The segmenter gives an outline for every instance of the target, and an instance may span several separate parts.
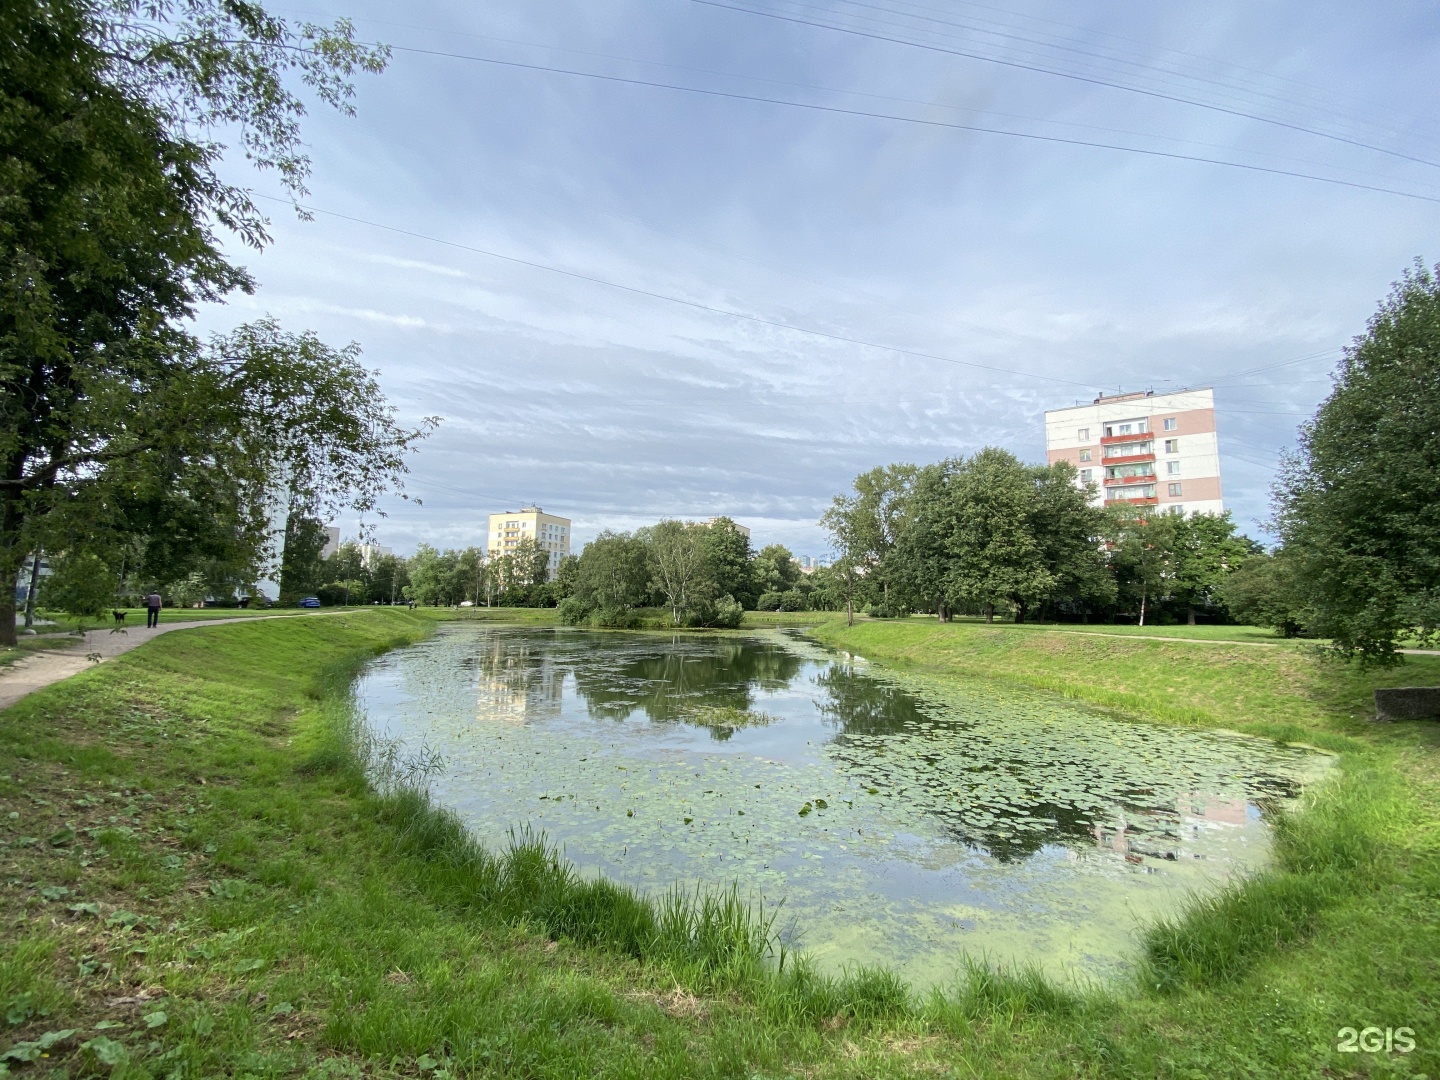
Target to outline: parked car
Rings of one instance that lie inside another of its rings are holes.
[[[317,597],[312,596],[303,598],[298,602],[298,606],[305,608],[317,608],[321,607],[321,602]]]

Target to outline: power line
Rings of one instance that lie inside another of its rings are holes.
[[[1103,149],[1165,159],[1209,164],[1264,174],[1303,179],[1361,190],[1393,195],[1433,203],[1440,203],[1440,197],[1297,171],[1161,150],[1147,149],[1117,144],[876,112],[674,84],[494,58],[412,47],[390,46],[394,51],[476,62],[509,68],[567,75],[620,84],[663,89],[733,100],[779,105],[819,112],[856,117],[888,120],[928,127],[1004,136],[1033,141]],[[697,3],[708,3],[712,0],[691,0]]]
[[[1108,65],[1139,70],[1133,73],[1121,71],[1117,77],[1147,76],[1179,80],[1182,88],[1186,82],[1206,84],[1240,97],[1242,105],[1246,95],[1267,99],[1274,105],[1304,108],[1305,103],[1292,100],[1265,87],[1240,84],[1185,71],[1126,56],[1124,50],[1109,47],[1109,51],[1096,52],[1064,40],[1051,40],[1052,35],[1034,37],[1034,32],[1011,24],[970,16],[971,22],[956,22],[949,18],[936,18],[916,11],[928,11],[938,15],[953,15],[953,12],[912,4],[907,7],[896,7],[856,0],[836,0],[840,5],[923,22],[1033,47],[1039,51],[1027,54],[1045,59],[1050,53],[1067,53],[1101,62],[1098,66],[1103,73]],[[916,33],[926,33],[924,29],[867,15],[844,13],[844,17],[877,23],[882,27]],[[824,10],[819,5],[798,0],[788,0],[796,7]],[[1366,132],[1378,126],[1375,122],[1361,122]],[[955,36],[942,30],[929,32],[949,37]],[[1346,117],[1331,117],[1344,123]]]
[[[704,303],[613,281],[600,277],[441,238],[272,196],[256,194],[256,198],[288,204],[306,212],[351,222],[524,266],[695,309],[828,340],[861,346],[888,352],[1008,375],[1025,377],[1072,386],[1090,386],[1091,384],[1014,369],[968,361],[832,333]]]
[[[859,37],[910,46],[915,48],[1058,77],[1188,105],[1276,126],[1344,143],[1432,167],[1440,167],[1440,163],[1417,157],[1366,142],[1235,108],[1209,103],[1192,98],[1051,68],[930,43],[908,40],[874,32],[784,14],[745,7],[716,0],[690,0],[690,2],[714,8],[749,14],[789,23],[824,29]]]

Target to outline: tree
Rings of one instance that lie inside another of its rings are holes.
[[[1331,640],[1335,651],[1373,664],[1397,664],[1399,640],[1411,635],[1427,645],[1440,638],[1440,266],[1433,272],[1418,261],[1404,274],[1341,360],[1334,378],[1334,389],[1301,431],[1298,452],[1284,463],[1275,494],[1276,525],[1288,556],[1296,560],[1294,579],[1308,629]]]
[[[446,596],[447,579],[449,567],[445,558],[433,546],[421,543],[409,563],[410,584],[407,588],[407,599],[412,599],[419,605],[436,606],[447,601]]]
[[[837,495],[820,522],[836,537],[845,535],[843,546],[857,566],[866,566],[883,594],[885,607],[890,607],[890,576],[887,558],[897,545],[907,525],[914,506],[913,490],[919,470],[913,465],[902,463],[873,469],[856,477],[853,483],[854,495]]]
[[[730,518],[721,516],[709,523],[704,539],[707,575],[714,586],[717,595],[730,595],[744,607],[753,608],[758,595],[751,565],[752,556],[749,539]]]
[[[1204,513],[1187,516],[1174,515],[1172,524],[1172,579],[1170,585],[1170,596],[1185,605],[1188,625],[1195,625],[1197,607],[1215,607],[1219,602],[1219,594],[1225,578],[1261,549],[1259,545],[1245,537],[1237,536],[1229,512],[1221,514]]]
[[[1149,604],[1166,596],[1173,578],[1176,514],[1156,514],[1151,508],[1122,505],[1109,508],[1108,538],[1111,565],[1114,570],[1121,595],[1139,603],[1139,625],[1144,627]]]
[[[1112,606],[1117,597],[1116,583],[1102,548],[1105,526],[1104,511],[1089,502],[1096,492],[1093,483],[1080,485],[1073,464],[1059,462],[1052,465],[1033,467],[1035,488],[1029,527],[1040,548],[1040,560],[1052,580],[1045,599],[1052,606],[1065,605],[1087,616],[1093,608]],[[1024,607],[1017,610],[1017,621],[1023,621]]]
[[[667,519],[647,531],[653,588],[666,598],[674,625],[684,625],[703,604],[711,599],[714,586],[707,573],[707,526]]]
[[[1249,556],[1219,583],[1217,594],[1230,616],[1238,622],[1271,627],[1285,637],[1299,636],[1304,630],[1296,604],[1301,591],[1295,579],[1295,559],[1282,547],[1272,554],[1260,553]]]
[[[770,593],[778,594],[797,588],[802,577],[800,567],[789,549],[779,544],[770,544],[759,551],[753,559],[752,570],[755,589],[761,594]]]
[[[1035,489],[1025,467],[1010,452],[988,447],[969,459],[955,463],[948,487],[948,500],[941,510],[947,529],[945,544],[952,559],[943,583],[948,599],[978,605],[989,623],[997,607],[1007,602],[1015,605],[1017,612],[1049,592],[1055,578],[1044,566],[1043,553],[1033,531],[1031,513]]]
[[[347,110],[353,72],[383,68],[385,52],[358,46],[348,25],[292,28],[255,4],[216,0],[47,0],[17,0],[0,8],[0,281],[0,578],[13,579],[19,562],[49,531],[83,535],[86,548],[108,558],[125,537],[146,534],[156,545],[145,557],[152,577],[179,571],[168,523],[194,529],[204,548],[192,558],[254,567],[268,555],[268,511],[277,486],[302,494],[306,514],[345,500],[365,506],[404,469],[397,464],[417,433],[399,431],[351,350],[327,350],[312,338],[286,337],[271,323],[201,345],[183,327],[195,306],[253,286],[248,274],[226,261],[214,230],[218,224],[257,248],[267,241],[265,222],[249,193],[219,177],[225,147],[213,139],[216,130],[235,130],[247,157],[300,195],[308,167],[297,126],[304,104],[287,86],[297,77],[323,100]],[[0,590],[0,644],[14,641],[13,589]],[[344,383],[374,391],[339,403],[335,391]]]
[[[385,554],[375,559],[371,577],[370,598],[385,604],[395,604],[405,596],[405,589],[409,582],[408,566],[406,560],[392,554]]]
[[[115,603],[118,587],[118,578],[114,571],[91,552],[81,552],[52,560],[52,572],[46,583],[46,606],[64,611],[82,620],[98,617]]]
[[[617,533],[606,530],[588,543],[574,564],[568,593],[560,602],[563,621],[573,624],[588,622],[598,626],[624,627],[636,624],[635,609],[646,604],[650,594],[650,551],[645,541],[627,533]]]
[[[303,597],[313,594],[324,582],[324,562],[320,555],[327,542],[326,528],[319,520],[300,514],[291,514],[286,518],[279,588],[280,603],[292,603]]]

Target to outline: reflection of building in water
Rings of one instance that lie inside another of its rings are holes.
[[[1184,840],[1195,835],[1208,824],[1234,826],[1244,826],[1250,822],[1249,803],[1244,797],[1224,797],[1193,793],[1177,797],[1174,812],[1160,809],[1143,812],[1142,820],[1133,822],[1121,815],[1117,822],[1105,823],[1097,822],[1092,830],[1097,847],[1123,854],[1130,861],[1139,861],[1141,855],[1170,861],[1185,856],[1182,846]]]
[[[1230,798],[1195,794],[1191,796],[1182,797],[1178,802],[1178,807],[1184,818],[1231,825],[1246,825],[1249,820],[1247,799],[1241,798]]]
[[[497,634],[487,652],[478,653],[472,661],[477,673],[477,717],[482,720],[521,724],[530,719],[550,718],[560,712],[565,671],[544,652],[531,649],[527,644],[511,642],[508,646]]]

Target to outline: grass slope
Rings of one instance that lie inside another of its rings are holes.
[[[1300,730],[1344,753],[1345,777],[1285,833],[1269,910],[1242,890],[1196,909],[1189,920],[1151,935],[1145,986],[1083,993],[1058,989],[1032,974],[974,972],[965,985],[920,999],[879,970],[825,980],[791,958],[777,972],[762,920],[732,893],[647,899],[603,882],[581,882],[541,844],[522,837],[511,852],[480,852],[453,821],[400,784],[378,794],[355,764],[363,743],[341,690],[359,660],[429,632],[433,615],[381,610],[181,631],[41,692],[0,714],[0,936],[0,1051],[16,1074],[412,1076],[1326,1076],[1436,1072],[1437,926],[1435,739],[1418,728],[1370,729],[1356,717],[1365,680],[1302,667],[1276,669],[1279,650],[1200,650],[1172,644],[1178,699],[1140,679],[1169,655],[1139,652],[1164,646],[1044,634],[993,640],[994,631],[885,624],[821,627],[820,635],[845,647],[956,673],[1051,681],[1138,712],[1151,704],[1179,722],[1217,723],[1237,696],[1255,711],[1223,720],[1269,732]],[[1417,1028],[1416,1053],[1335,1053],[1335,1029],[1370,1024]]]

